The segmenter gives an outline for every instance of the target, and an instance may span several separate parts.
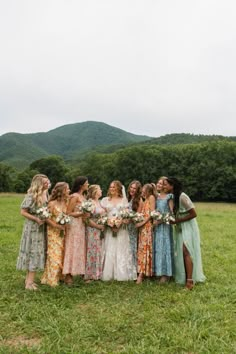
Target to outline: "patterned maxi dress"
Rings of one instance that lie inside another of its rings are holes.
[[[182,284],[186,284],[186,277],[184,264],[183,253],[183,244],[185,245],[189,253],[193,263],[193,271],[192,278],[194,282],[205,282],[205,277],[203,273],[202,264],[200,244],[200,235],[198,226],[196,218],[177,224],[174,228],[174,249],[175,271],[175,279],[176,283]],[[187,214],[189,210],[195,207],[190,199],[185,193],[181,193],[179,201],[179,212],[177,216],[179,218],[183,217]]]
[[[129,244],[131,251],[133,259],[133,263],[134,263],[136,270],[137,268],[137,252],[138,234],[138,230],[132,222],[127,225],[129,236]],[[129,203],[129,210],[132,211],[132,199]]]
[[[99,280],[102,276],[103,267],[104,251],[104,241],[101,237],[101,230],[88,226],[86,228],[87,254],[85,273],[85,279]],[[94,215],[91,219],[96,223],[99,216],[104,213],[104,209],[100,206],[95,208]]]
[[[137,274],[131,251],[129,244],[129,236],[127,228],[125,226],[121,226],[118,231],[115,237],[113,236],[111,228],[107,227],[105,231],[104,252],[105,252],[103,274],[102,279],[106,281],[111,280],[125,281],[137,279]],[[123,209],[128,207],[128,203],[125,197],[121,202],[115,206],[111,203],[108,197],[102,198],[102,206],[106,211],[109,217],[119,216],[119,212]]]
[[[153,238],[152,223],[150,219],[149,221],[144,224],[145,225],[140,228],[139,234],[138,249],[138,274],[142,273],[146,276],[152,276],[152,248]],[[142,212],[145,218],[147,218],[150,214],[150,204],[148,199],[146,199],[143,204]]]
[[[44,270],[45,263],[46,249],[46,225],[44,224],[40,226],[34,221],[30,220],[26,218],[24,224],[20,247],[16,268],[19,270],[27,270],[32,272],[42,270]],[[28,212],[33,215],[36,215],[37,206],[34,205],[33,197],[31,194],[27,194],[21,205],[21,209],[27,209]]]
[[[65,253],[63,269],[63,275],[70,274],[73,276],[78,275],[85,275],[86,250],[85,227],[85,225],[81,217],[75,218],[71,216],[71,222],[68,227],[65,237]],[[80,203],[75,207],[79,212]]]
[[[173,274],[174,259],[173,258],[173,242],[172,225],[163,223],[156,226],[154,230],[153,241],[153,273],[157,276],[172,276]],[[166,197],[162,199],[159,197],[156,202],[156,209],[160,211],[163,214],[171,212],[169,208],[168,201],[174,196],[171,194],[167,194]]]
[[[48,239],[47,248],[47,257],[45,269],[41,281],[42,284],[47,284],[53,287],[58,285],[59,281],[62,277],[62,272],[64,252],[64,233],[63,231],[49,225],[47,227],[47,235]],[[51,219],[56,222],[56,219],[61,212],[65,212],[66,211],[61,209],[57,207],[54,207],[51,211]]]

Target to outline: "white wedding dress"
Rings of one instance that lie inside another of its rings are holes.
[[[110,227],[106,227],[105,234],[105,256],[104,261],[103,274],[102,279],[105,281],[113,280],[123,281],[132,280],[136,280],[137,276],[136,267],[133,261],[133,257],[129,243],[129,235],[127,230],[125,226],[121,226],[115,237],[112,234],[112,230]],[[101,205],[106,211],[109,217],[119,216],[119,211],[124,208],[128,208],[128,203],[126,198],[123,198],[120,203],[115,205],[111,203],[108,197],[102,198]]]

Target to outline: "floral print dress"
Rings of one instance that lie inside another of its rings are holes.
[[[146,276],[152,276],[152,250],[153,236],[153,232],[152,228],[153,228],[151,220],[150,220],[144,224],[140,229],[139,233],[138,248],[138,272],[139,274],[143,274]],[[142,213],[144,215],[144,219],[150,216],[150,204],[148,199],[146,199],[143,204]]]
[[[103,245],[104,241],[101,237],[101,230],[87,225],[86,230],[87,252],[86,264],[85,271],[85,279],[97,280],[101,279],[102,275],[103,268],[104,252],[104,247]],[[95,210],[91,219],[96,223],[100,215],[106,211],[100,206],[96,206]]]
[[[82,217],[75,218],[71,216],[71,223],[68,225],[67,230],[65,237],[65,253],[63,269],[63,274],[71,274],[72,276],[79,275],[85,275],[86,250],[85,227]],[[80,211],[80,207],[81,203],[77,203],[79,204],[75,207],[75,210]]]
[[[26,218],[24,224],[23,231],[20,244],[20,248],[16,266],[17,270],[27,270],[32,272],[42,270],[44,270],[46,254],[46,225],[44,224],[39,226],[35,221]],[[36,211],[37,207],[34,203],[33,197],[31,194],[27,194],[24,199],[21,205],[21,209],[26,209],[31,215],[36,215]]]
[[[64,254],[64,232],[57,228],[48,225],[47,228],[47,257],[45,269],[41,281],[42,284],[47,284],[53,287],[58,285],[60,280],[62,277],[63,258]],[[55,207],[50,210],[52,215],[51,214],[51,219],[56,222],[56,217],[63,212],[67,211],[61,209],[63,208]]]

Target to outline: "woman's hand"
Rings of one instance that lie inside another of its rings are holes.
[[[39,218],[35,218],[37,219],[35,220],[38,225],[40,226],[44,224],[45,222],[46,221]]]
[[[104,225],[99,225],[97,224],[96,228],[99,230],[104,231],[105,229]]]

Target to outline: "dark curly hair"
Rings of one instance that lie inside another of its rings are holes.
[[[174,177],[167,177],[166,180],[173,188],[174,202],[174,213],[176,214],[178,212],[179,208],[179,199],[180,195],[182,192],[183,187],[181,181]]]

